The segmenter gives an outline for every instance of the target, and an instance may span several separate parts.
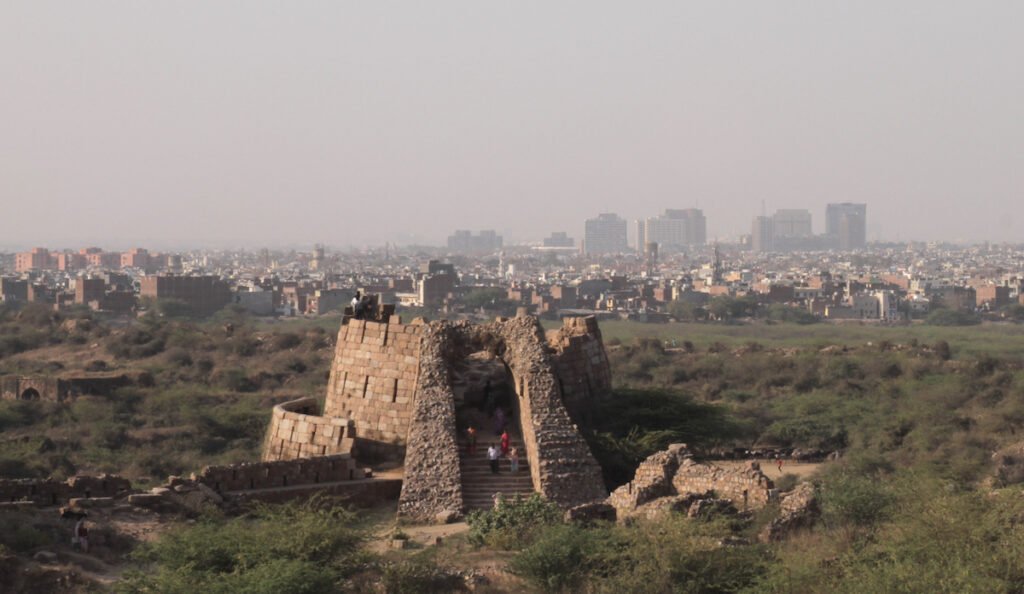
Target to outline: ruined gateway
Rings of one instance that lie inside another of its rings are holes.
[[[263,452],[263,461],[282,461],[349,453],[361,461],[388,459],[404,460],[404,475],[399,502],[399,514],[422,522],[462,513],[482,502],[468,498],[471,478],[463,436],[466,425],[484,423],[481,402],[504,395],[511,427],[520,436],[526,489],[540,494],[564,508],[602,500],[607,496],[598,465],[578,428],[586,424],[591,400],[611,387],[610,367],[595,318],[567,318],[561,328],[546,333],[536,318],[524,315],[483,324],[445,321],[404,323],[382,305],[366,320],[345,319],[340,329],[322,413],[315,399],[307,398],[279,405],[274,409]],[[490,433],[490,426],[483,426],[480,434]],[[484,450],[489,438],[481,439]]]

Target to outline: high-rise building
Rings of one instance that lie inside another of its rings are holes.
[[[471,253],[483,253],[495,251],[501,248],[503,243],[503,237],[498,235],[492,230],[481,230],[479,234],[474,236],[470,230],[456,230],[454,234],[448,237],[447,244],[448,249],[454,252]]]
[[[753,251],[761,253],[767,252],[771,252],[775,250],[775,226],[774,217],[762,216],[758,216],[753,219],[751,238],[751,246]]]
[[[547,238],[543,240],[543,247],[568,248],[572,248],[575,242],[573,238],[568,237],[567,233],[563,231],[554,232]]]
[[[866,246],[866,204],[860,203],[833,203],[827,205],[826,214],[826,234],[833,247],[843,250],[848,250],[862,248]]]
[[[587,254],[616,253],[622,253],[628,250],[627,237],[627,225],[626,220],[613,213],[601,213],[598,217],[585,220],[585,230],[584,249]]]
[[[638,239],[638,245],[645,245],[652,242],[659,244],[659,249],[666,251],[680,250],[696,246],[700,246],[706,244],[706,220],[701,209],[667,209],[663,215],[648,218],[643,221],[642,232],[638,225]]]
[[[813,236],[812,225],[812,216],[809,210],[802,209],[781,209],[776,211],[772,218],[775,236],[785,238],[809,238]]]

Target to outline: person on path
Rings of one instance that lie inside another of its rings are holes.
[[[509,452],[510,444],[510,439],[509,435],[507,431],[503,431],[500,438],[501,450],[502,456],[508,456]]]
[[[88,553],[89,546],[88,543],[88,530],[85,524],[85,519],[81,518],[77,523],[75,527],[75,535],[78,541],[78,544],[83,553]]]
[[[519,457],[518,448],[514,447],[509,451],[510,469],[510,473],[517,473],[519,465]]]
[[[468,454],[476,454],[477,438],[477,433],[476,429],[471,425],[467,430]]]
[[[492,474],[497,474],[499,471],[499,452],[498,448],[496,444],[492,444],[488,449],[487,453]]]
[[[781,474],[782,471],[783,465],[783,460],[781,457],[777,456],[777,464],[778,470]]]

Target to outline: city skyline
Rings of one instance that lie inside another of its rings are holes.
[[[581,237],[589,213],[614,212],[631,221],[672,209],[701,208],[708,220],[708,241],[744,235],[759,207],[820,210],[825,203],[864,202],[873,205],[869,240],[1022,241],[1024,219],[1016,213],[1022,190],[1024,74],[1016,62],[1024,47],[1015,25],[1024,19],[1024,5],[1007,1],[975,6],[923,2],[801,5],[654,2],[643,10],[602,2],[571,7],[451,4],[407,7],[397,14],[383,6],[312,3],[286,11],[270,3],[248,2],[243,9],[203,4],[145,7],[124,3],[61,6],[12,1],[0,21],[0,69],[6,84],[0,99],[0,244],[13,247],[118,242],[162,248],[202,246],[442,244],[452,229],[493,229],[510,243],[541,239],[550,228]]]

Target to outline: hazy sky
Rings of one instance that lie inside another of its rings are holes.
[[[440,243],[455,228],[495,228],[510,241],[538,239],[557,229],[581,237],[584,219],[608,210],[633,219],[698,204],[706,212],[709,238],[745,234],[761,208],[810,208],[816,231],[823,231],[826,202],[868,202],[869,238],[1024,241],[1024,1],[875,1],[541,2],[270,2],[2,1],[0,9],[0,246],[183,246],[378,245],[386,241]]]

